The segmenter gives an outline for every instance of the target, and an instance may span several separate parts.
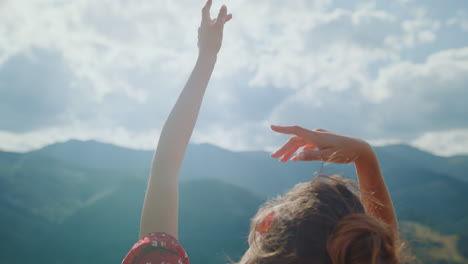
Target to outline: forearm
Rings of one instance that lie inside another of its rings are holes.
[[[216,61],[216,56],[208,56],[199,56],[193,71],[170,114],[162,130],[159,141],[158,146],[153,159],[150,177],[144,202],[140,228],[140,237],[150,232],[165,232],[170,234],[177,238],[178,234],[178,176],[187,146],[193,131],[199,112],[204,94]]]
[[[186,148],[192,134],[199,112],[205,91],[215,65],[216,60],[216,56],[199,56],[193,71],[170,114],[162,130],[156,153],[153,162],[153,167],[166,166],[171,163],[173,169],[178,168],[182,162]]]
[[[396,216],[392,202],[382,174],[379,165],[377,157],[375,153],[370,146],[366,144],[366,145],[358,159],[355,161],[355,165],[361,192],[362,201],[367,213],[383,221],[391,226],[396,231],[398,228]]]

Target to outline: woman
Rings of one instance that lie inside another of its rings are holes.
[[[324,161],[338,163],[355,163],[361,192],[361,199],[350,188],[351,182],[340,177],[319,177],[310,182],[299,184],[283,197],[265,204],[253,219],[249,240],[250,247],[239,263],[279,263],[283,264],[302,263],[399,263],[397,222],[391,200],[380,171],[376,157],[371,147],[365,141],[319,129],[311,131],[297,126],[288,127],[272,126],[273,131],[294,136],[271,156],[285,162],[300,149],[299,153],[292,158],[293,161]],[[221,47],[224,26],[232,17],[223,5],[216,19],[211,19],[209,14],[212,0],[208,0],[202,11],[202,19],[198,38],[199,56],[192,73],[169,116],[162,131],[154,157],[142,213],[140,229],[140,239],[124,259],[122,263],[174,263],[187,264],[189,260],[184,250],[177,240],[178,234],[178,175],[187,146],[197,119],[204,93],[215,65],[218,53]]]

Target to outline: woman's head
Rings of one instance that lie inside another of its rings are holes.
[[[395,235],[381,222],[366,214],[352,182],[339,176],[320,176],[312,181],[297,185],[285,195],[267,203],[259,209],[257,215],[253,218],[249,241],[250,247],[241,260],[239,264],[276,264],[332,264],[359,263],[398,263],[398,248]]]

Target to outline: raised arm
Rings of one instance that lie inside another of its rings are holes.
[[[377,157],[370,145],[365,142],[362,143],[359,156],[354,161],[358,178],[360,190],[361,190],[361,199],[367,213],[385,222],[394,229],[396,235],[397,234],[398,226],[395,212],[392,201],[379,166]]]
[[[198,33],[198,38],[199,55],[193,71],[163,127],[159,140],[158,146],[155,152],[143,207],[140,228],[140,238],[151,232],[164,232],[178,238],[178,175],[188,143],[197,119],[204,94],[215,65],[218,53],[221,47],[224,24],[232,18],[223,5],[216,19],[210,19],[210,11],[212,0],[208,0],[202,11],[202,21]]]
[[[321,129],[312,130],[308,130],[298,126],[291,126],[287,127],[279,126],[272,126],[273,130],[280,133],[295,135],[271,156],[274,158],[279,158],[283,162],[289,160],[300,148],[304,148],[291,159],[295,161],[322,161],[336,163],[350,163],[354,162],[361,192],[361,199],[367,213],[381,220],[386,223],[397,233],[398,228],[396,216],[391,199],[380,170],[377,158],[373,150],[369,144],[362,140],[357,138],[341,135]]]

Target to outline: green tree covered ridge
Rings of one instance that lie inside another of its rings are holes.
[[[0,176],[2,225],[0,232],[3,236],[0,263],[18,263],[28,258],[41,262],[58,263],[118,263],[137,238],[140,213],[152,152],[127,149],[91,141],[85,142],[72,141],[49,146],[40,150],[24,154],[0,152]],[[282,193],[298,182],[310,179],[318,172],[330,174],[337,173],[354,178],[353,167],[299,163],[281,164],[262,152],[235,153],[209,145],[190,145],[181,174],[181,240],[194,262],[225,263],[227,256],[236,260],[247,246],[246,240],[250,218],[264,200]],[[448,158],[438,157],[404,145],[376,148],[400,219],[413,223],[402,222],[401,226],[419,257],[425,263],[466,263],[466,243],[468,234],[464,227],[468,224],[468,209],[463,195],[468,192],[468,184],[465,170],[468,158],[464,156]],[[429,237],[420,234],[432,233]]]

